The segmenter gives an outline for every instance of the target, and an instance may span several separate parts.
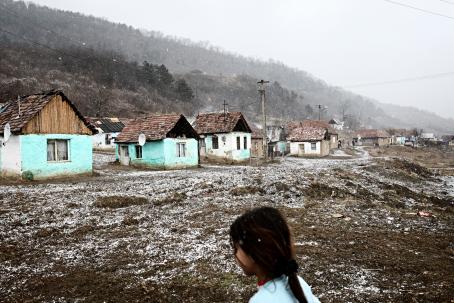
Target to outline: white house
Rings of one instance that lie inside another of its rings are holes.
[[[299,125],[295,127],[288,130],[287,140],[290,142],[290,155],[305,157],[321,157],[329,155],[330,149],[330,143],[328,131],[327,129],[322,127],[308,126]]]
[[[241,161],[248,160],[251,156],[251,137],[252,131],[242,113],[238,112],[225,112],[223,113],[209,113],[199,114],[194,122],[194,127],[200,137],[199,144],[200,159],[210,159]]]
[[[115,150],[115,139],[120,133],[124,127],[124,123],[117,118],[87,118],[90,122],[98,131],[98,133],[92,136],[92,143],[94,149],[108,149]]]
[[[344,122],[342,121],[340,121],[336,119],[332,119],[328,122],[331,127],[337,130],[343,130],[344,126]]]

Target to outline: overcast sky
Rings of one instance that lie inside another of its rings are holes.
[[[442,116],[454,118],[454,0],[274,0],[167,0],[163,1],[143,0],[34,0],[33,2],[56,8],[84,13],[137,27],[197,41],[207,41],[228,51],[265,60],[272,58],[293,67],[304,70],[333,85],[347,87],[354,92],[377,99],[382,102],[403,105],[410,105],[434,112]],[[444,73],[451,74],[423,80],[382,85],[355,87],[353,85],[411,78]],[[390,2],[398,2],[449,17],[438,16],[395,4]]]

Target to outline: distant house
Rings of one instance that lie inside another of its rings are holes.
[[[263,158],[264,156],[264,150],[263,137],[262,130],[259,129],[253,126],[251,128],[253,132],[252,131],[251,138],[251,157],[258,158]]]
[[[383,146],[390,145],[391,143],[391,137],[387,132],[383,130],[373,129],[364,129],[357,131],[357,132],[353,140],[355,143],[355,145],[368,146]]]
[[[290,151],[287,145],[286,134],[286,130],[284,126],[280,125],[269,125],[271,126],[267,126],[267,136],[269,141],[268,143],[269,149],[274,155],[275,156],[281,156],[286,154]]]
[[[0,110],[0,167],[2,176],[29,179],[42,179],[92,173],[92,151],[91,136],[97,132],[81,114],[70,100],[60,91],[50,91],[38,94],[20,97],[5,104]],[[11,131],[5,130],[8,124]]]
[[[304,126],[301,124],[296,124],[292,123],[288,128],[288,132],[287,139],[290,143],[290,155],[306,157],[321,157],[329,155],[330,151],[330,143],[328,131],[326,128],[318,126]]]
[[[114,142],[116,137],[117,137],[124,127],[124,123],[117,118],[88,118],[91,124],[97,129],[98,133],[92,136],[93,148],[98,149],[115,149],[115,144]]]
[[[388,128],[390,129],[386,129],[386,131],[390,136],[390,144],[395,145],[403,145],[406,143],[407,139],[407,134],[410,132],[405,129],[400,129]]]
[[[168,169],[194,167],[199,163],[197,138],[197,133],[183,115],[153,115],[147,117],[139,118],[129,121],[115,140],[116,148],[116,157],[122,165],[130,165],[161,169]],[[142,133],[145,137],[143,146],[139,144],[139,137]]]
[[[444,135],[446,136],[442,136],[442,139],[444,143],[450,146],[454,146],[454,135]]]
[[[328,122],[330,126],[334,129],[339,130],[343,130],[344,126],[344,122],[342,121],[340,121],[336,119],[332,119]]]
[[[290,129],[298,127],[309,128],[309,129],[313,128],[317,129],[321,128],[326,130],[327,131],[327,135],[326,140],[330,141],[329,142],[329,149],[333,149],[338,148],[338,137],[339,139],[338,133],[335,129],[331,127],[327,121],[315,120],[305,120],[301,122],[297,121],[288,123],[286,127]]]
[[[200,137],[200,158],[222,159],[236,161],[243,161],[248,160],[251,156],[251,135],[252,131],[242,113],[238,112],[228,112],[224,113],[209,113],[199,114],[194,122],[194,127]]]

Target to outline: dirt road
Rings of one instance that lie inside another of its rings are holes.
[[[229,244],[228,229],[234,218],[248,208],[261,205],[276,206],[286,214],[294,232],[302,275],[322,302],[454,302],[454,180],[452,176],[435,176],[426,168],[401,159],[388,158],[384,153],[378,158],[363,155],[358,157],[339,159],[307,159],[287,158],[281,162],[261,167],[237,166],[206,166],[199,169],[175,171],[144,171],[109,165],[110,155],[95,155],[96,177],[41,183],[3,183],[0,190],[0,302],[246,302],[255,289],[255,281],[242,275],[235,265]]]

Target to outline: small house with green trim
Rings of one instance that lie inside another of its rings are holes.
[[[200,142],[199,146],[201,159],[226,160],[237,162],[249,160],[251,156],[251,138],[252,130],[241,112],[224,112],[222,113],[207,113],[199,114],[194,122],[194,127],[200,137]]]
[[[96,129],[89,123],[70,100],[60,91],[51,91],[38,94],[23,96],[5,103],[0,109],[0,168],[1,176],[26,179],[43,179],[57,177],[65,177],[92,173],[92,151],[91,136],[96,133]],[[10,131],[6,130],[9,125]]]
[[[182,114],[174,115],[153,115],[141,118],[134,119],[126,123],[122,131],[117,137],[115,142],[116,146],[116,159],[123,165],[129,165],[160,169],[171,169],[195,167],[199,165],[198,146],[198,135],[194,129]],[[139,137],[142,133],[145,137],[145,144],[139,145]]]

